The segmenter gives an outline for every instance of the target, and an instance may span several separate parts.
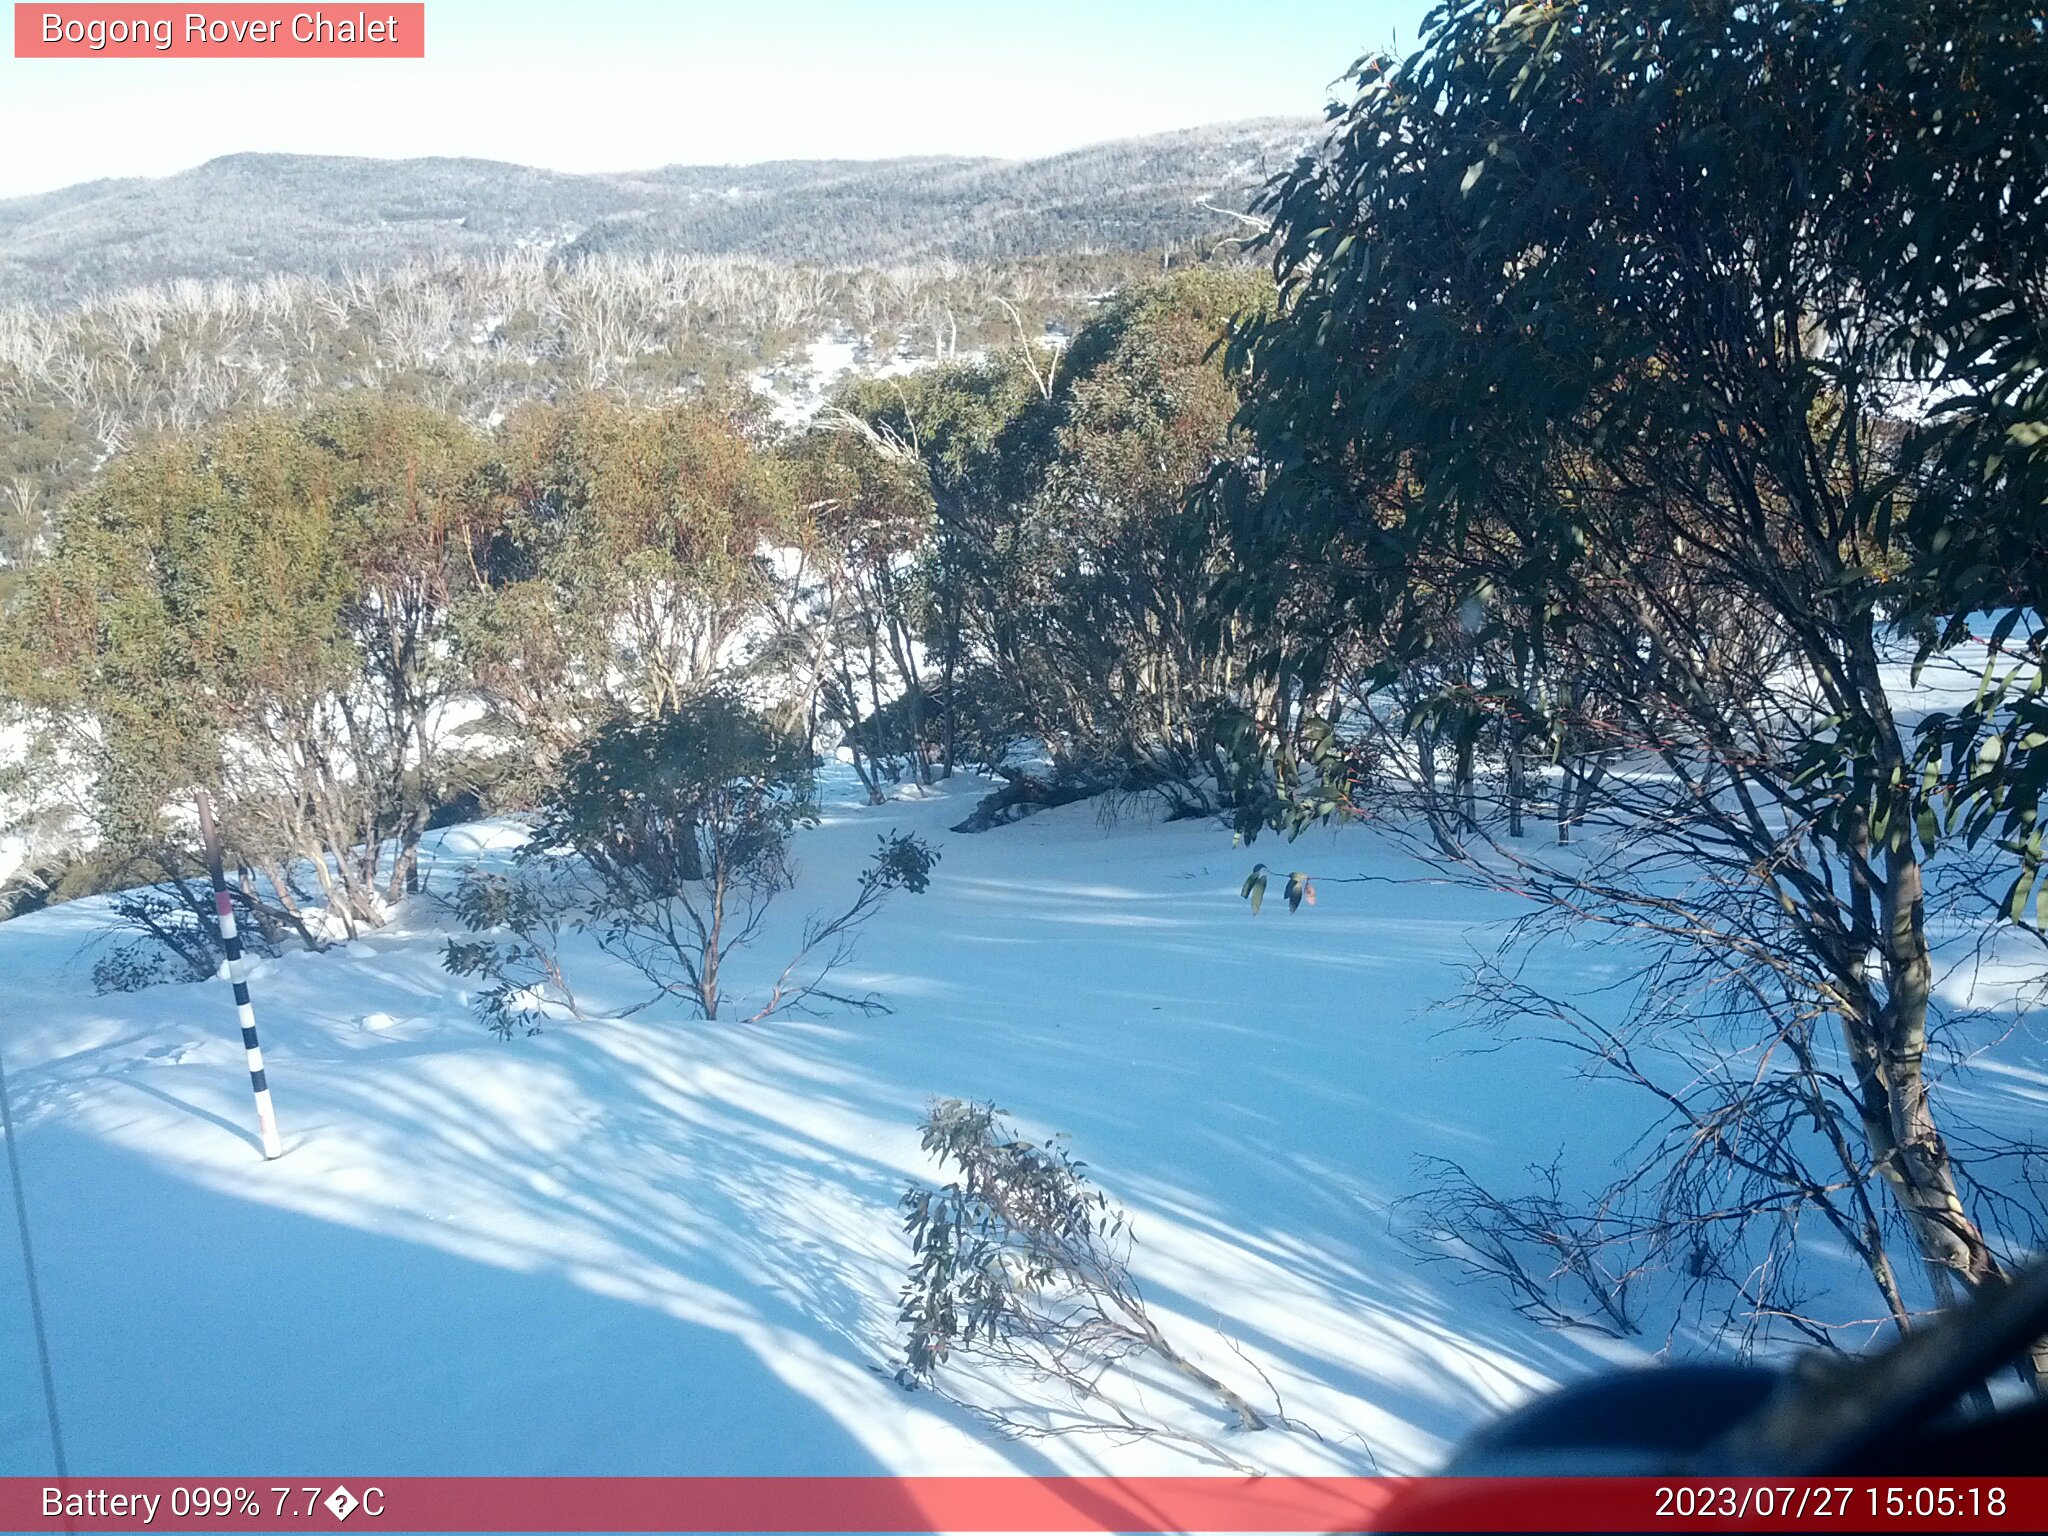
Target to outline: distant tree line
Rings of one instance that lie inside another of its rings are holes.
[[[1091,299],[1161,264],[1157,254],[1064,255],[987,267],[937,260],[892,267],[818,266],[744,258],[630,255],[553,257],[537,250],[399,265],[331,279],[281,274],[250,280],[182,280],[53,306],[20,304],[0,308],[0,603],[47,529],[51,515],[111,455],[158,431],[190,432],[238,411],[299,408],[346,391],[396,395],[485,426],[523,403],[597,390],[639,401],[662,401],[771,370],[820,335],[843,335],[866,370],[977,352],[1015,339],[1016,326],[997,300],[1013,305],[1031,326],[1076,329],[1092,312]]]

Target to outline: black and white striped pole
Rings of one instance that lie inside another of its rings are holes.
[[[263,1150],[267,1159],[277,1159],[283,1150],[262,1056],[246,976],[242,947],[225,878],[224,860],[209,797],[203,789],[197,795],[198,816],[212,883],[219,931],[226,954],[227,972],[232,986],[254,1097]]]

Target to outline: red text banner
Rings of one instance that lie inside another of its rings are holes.
[[[385,1478],[349,1474],[342,1477],[0,1479],[0,1529],[11,1531],[423,1531],[933,1532],[1754,1531],[2048,1531],[2048,1478],[1873,1479],[1471,1478],[1123,1478],[1089,1477],[625,1478]]]
[[[16,4],[14,8],[14,51],[17,58],[423,58],[425,54],[425,5],[421,3],[322,6],[258,3],[195,5],[98,3],[94,4]]]

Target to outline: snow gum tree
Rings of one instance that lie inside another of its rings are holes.
[[[1035,602],[1019,623],[1026,660],[1023,687],[1043,734],[1068,756],[1107,767],[1135,785],[1166,781],[1204,802],[1202,783],[1213,780],[1214,716],[1246,681],[1236,659],[1247,639],[1234,615],[1216,616],[1208,599],[1230,556],[1213,508],[1188,492],[1243,447],[1233,423],[1241,400],[1222,364],[1220,344],[1232,323],[1260,313],[1272,299],[1271,285],[1260,273],[1195,270],[1133,288],[1077,336],[1047,409],[1051,437],[1027,515]]]
[[[949,777],[961,753],[967,682],[977,656],[988,660],[1002,676],[1013,647],[1009,620],[1016,610],[1014,589],[1019,577],[1016,530],[1032,458],[1019,439],[1040,422],[1030,406],[1045,399],[1038,374],[1012,353],[989,360],[926,370],[907,378],[865,383],[850,390],[840,404],[840,420],[913,476],[932,509],[932,532],[920,560],[924,629],[920,638],[937,674],[918,690],[937,694],[936,746],[940,773]]]
[[[709,396],[662,408],[633,406],[599,395],[558,406],[532,406],[506,424],[494,470],[501,523],[478,568],[483,590],[461,614],[462,652],[499,734],[533,751],[543,775],[568,747],[615,713],[653,715],[678,707],[735,665],[734,648],[748,622],[768,613],[773,588],[767,551],[789,539],[788,500],[777,464],[761,447],[752,406]]]
[[[842,730],[854,767],[873,803],[883,802],[882,779],[905,761],[922,783],[930,777],[928,664],[920,640],[931,622],[923,562],[932,538],[933,509],[923,466],[848,413],[805,435],[789,451],[789,473],[798,512],[803,565],[791,586],[801,617],[788,628],[802,637],[814,725],[826,722]],[[901,731],[889,730],[893,715]]]
[[[475,585],[477,548],[490,536],[497,512],[485,495],[486,444],[457,419],[397,401],[379,400],[326,408],[309,416],[302,429],[310,448],[333,463],[336,492],[333,514],[345,547],[350,586],[339,616],[358,658],[357,685],[346,713],[356,776],[374,788],[397,848],[383,891],[388,901],[417,888],[417,849],[431,812],[447,795],[445,710],[469,684],[454,652],[455,603]]]
[[[1596,5],[1458,0],[1435,11],[1413,58],[1363,60],[1327,153],[1280,180],[1269,195],[1280,312],[1236,337],[1257,467],[1221,484],[1245,562],[1233,596],[1253,616],[1278,613],[1302,585],[1328,593],[1333,624],[1267,658],[1279,687],[1309,697],[1326,686],[1347,637],[1369,632],[1387,651],[1381,682],[1428,662],[1447,598],[1483,656],[1513,658],[1442,701],[1463,712],[1510,709],[1540,738],[1574,730],[1569,699],[1606,700],[1600,729],[1661,772],[1604,788],[1605,812],[1631,832],[1618,863],[1516,870],[1515,883],[1572,910],[1715,958],[1683,983],[1721,974],[1762,1055],[1819,1084],[1802,1102],[1838,1168],[1825,1178],[1771,1155],[1734,1111],[1693,1126],[1724,1168],[1760,1170],[1748,1194],[1778,1214],[1818,1211],[1859,1247],[1900,1328],[1911,1310],[1861,1193],[1880,1186],[1940,1296],[1998,1283],[2005,1264],[1943,1136],[1930,1069],[1931,965],[1924,866],[1942,844],[1943,785],[1888,688],[1887,665],[1909,623],[1933,652],[1961,638],[1963,614],[2022,596],[1991,554],[2005,530],[2042,526],[2038,476],[2009,453],[2039,446],[2043,196],[2038,147],[2048,41],[2025,5],[1622,0]],[[1742,1275],[1708,1235],[1738,1222],[1688,1227],[1692,1272]],[[1757,1316],[1785,1305],[1764,1288],[1746,1298]],[[1810,1034],[1823,1019],[1837,1032],[1832,1052]]]
[[[436,779],[438,708],[447,695],[445,624],[453,569],[466,565],[470,523],[463,492],[478,450],[463,428],[427,413],[381,403],[338,408],[307,419],[248,416],[199,437],[165,437],[118,459],[59,515],[53,548],[11,614],[4,660],[11,689],[93,769],[96,817],[106,846],[144,851],[172,875],[182,864],[173,809],[203,787],[222,801],[224,831],[245,872],[266,877],[265,916],[300,928],[298,881],[313,880],[333,921],[345,931],[378,922],[408,884]]]
[[[1217,350],[1232,320],[1268,304],[1272,285],[1260,273],[1196,269],[1133,286],[1059,349],[1028,345],[983,362],[853,385],[791,455],[820,550],[839,553],[855,590],[819,577],[849,616],[829,697],[853,697],[866,679],[866,723],[848,735],[858,754],[903,750],[920,776],[968,749],[998,762],[1017,736],[1043,742],[1062,780],[1091,788],[1215,779],[1201,764],[1215,705],[1246,680],[1233,659],[1244,639],[1234,615],[1217,622],[1207,594],[1229,556],[1216,517],[1187,493],[1240,446],[1232,425],[1240,400]],[[877,677],[901,689],[893,702],[874,687]]]

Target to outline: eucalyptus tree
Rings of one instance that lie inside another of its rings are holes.
[[[331,920],[345,932],[380,923],[409,884],[438,769],[438,712],[452,685],[444,673],[450,566],[470,536],[461,495],[477,447],[462,428],[405,407],[340,407],[311,420],[272,415],[240,417],[201,436],[163,437],[117,459],[59,512],[51,554],[36,566],[10,621],[5,660],[12,689],[73,744],[75,758],[90,774],[104,844],[149,853],[161,868],[177,873],[181,806],[205,789],[223,801],[225,831],[242,863],[267,873],[276,909],[295,922],[299,873],[318,884]]]
[[[854,768],[873,804],[883,801],[882,781],[907,763],[920,783],[931,781],[929,664],[921,639],[932,629],[927,562],[934,534],[934,511],[923,464],[910,453],[897,450],[857,416],[835,412],[790,448],[791,482],[799,517],[796,620],[790,627],[802,638],[814,718],[840,728]]]
[[[839,417],[881,453],[913,473],[932,509],[932,534],[924,549],[922,580],[927,608],[923,647],[935,662],[940,772],[949,777],[961,753],[962,695],[970,669],[982,661],[1000,676],[1014,676],[1019,639],[1015,622],[1020,604],[1022,511],[1042,455],[1045,373],[1012,355],[927,369],[910,376],[861,382],[839,401]]]
[[[1724,1061],[1744,1061],[1779,1097],[1764,1107],[1727,1073],[1711,1104],[1679,1095],[1661,1201],[1680,1187],[1695,1222],[1644,1225],[1662,1262],[1733,1284],[1754,1319],[1790,1312],[1784,1233],[1816,1215],[1862,1255],[1901,1328],[1912,1310],[1879,1231],[1901,1221],[1938,1294],[1995,1283],[2026,1231],[1992,1232],[1938,1122],[1929,1063],[1933,983],[1924,866],[1942,844],[1933,790],[1888,671],[1916,614],[1930,651],[1956,644],[1964,612],[2017,597],[1993,553],[2015,527],[2040,526],[2039,480],[1988,462],[1999,439],[2030,449],[2040,401],[2041,123],[2048,41],[2027,6],[1890,0],[1612,0],[1604,4],[1456,2],[1435,10],[1412,58],[1362,60],[1327,151],[1278,181],[1269,195],[1280,312],[1238,333],[1254,460],[1218,486],[1245,558],[1233,598],[1253,616],[1275,614],[1312,586],[1332,622],[1275,648],[1266,664],[1284,691],[1315,697],[1354,635],[1372,633],[1397,669],[1427,661],[1448,595],[1473,639],[1520,661],[1461,691],[1461,710],[1513,709],[1555,739],[1591,726],[1559,703],[1591,688],[1614,746],[1658,771],[1606,779],[1603,803],[1628,832],[1592,864],[1516,860],[1513,882],[1580,916],[1628,927],[1660,954],[1640,1016],[1672,1024],[1671,989],[1715,977]],[[1556,1001],[1500,992],[1495,999],[1553,1012]]]
[[[471,687],[455,651],[454,618],[459,601],[476,586],[478,551],[494,533],[498,513],[487,494],[485,440],[455,417],[386,397],[346,401],[311,412],[299,428],[308,449],[329,461],[334,489],[332,515],[344,548],[350,583],[338,617],[357,654],[356,684],[340,697],[353,779],[374,787],[397,844],[383,894],[388,902],[417,887],[418,846],[434,808],[449,797],[447,762],[457,707]]]
[[[527,864],[562,853],[577,855],[595,888],[587,918],[603,947],[638,970],[657,989],[639,1008],[672,998],[712,1021],[730,996],[727,965],[762,936],[771,902],[794,882],[789,834],[818,820],[809,745],[758,714],[726,689],[713,689],[655,717],[612,721],[571,750],[541,807]],[[831,1002],[869,1013],[883,1010],[878,999],[830,992],[829,979],[851,958],[858,934],[896,890],[925,891],[938,854],[914,835],[885,833],[843,909],[813,916],[748,1021]],[[491,969],[498,963],[458,949],[449,951],[449,969]],[[503,1007],[486,1006],[493,1024],[505,1023]],[[568,990],[557,969],[552,979],[565,1000]],[[527,963],[546,950],[534,944]]]
[[[1258,272],[1197,269],[1128,290],[1077,336],[1048,409],[1051,439],[1030,508],[1028,547],[1035,555],[1029,667],[1019,682],[1057,752],[1188,786],[1212,776],[1207,764],[1217,709],[1240,693],[1246,680],[1235,659],[1247,640],[1235,615],[1214,616],[1209,594],[1228,564],[1228,549],[1212,505],[1189,494],[1244,445],[1232,428],[1240,397],[1222,365],[1220,344],[1232,322],[1257,313],[1271,296],[1271,284]]]
[[[532,752],[543,777],[562,753],[607,719],[672,711],[741,663],[748,633],[769,611],[774,579],[771,555],[789,537],[789,498],[756,407],[735,397],[706,396],[663,407],[639,407],[594,394],[560,405],[529,407],[505,423],[491,473],[497,516],[494,536],[477,567],[479,592],[459,616],[463,653],[496,730]]]

